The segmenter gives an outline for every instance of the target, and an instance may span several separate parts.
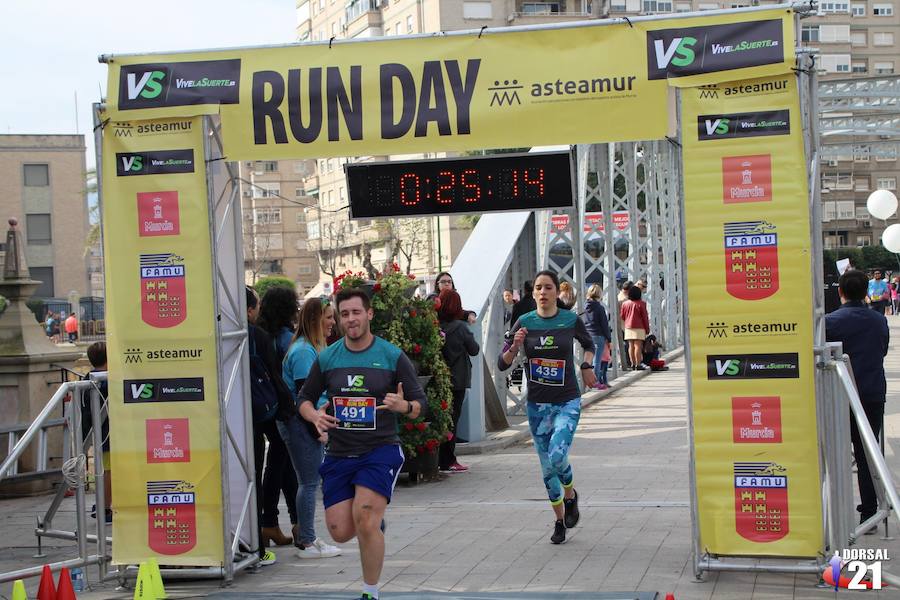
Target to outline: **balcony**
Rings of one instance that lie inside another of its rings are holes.
[[[348,37],[354,37],[364,30],[371,29],[376,29],[380,31],[383,26],[383,21],[381,11],[381,0],[351,0],[345,7],[345,30]]]
[[[588,19],[592,16],[590,0],[558,0],[554,1],[516,0],[515,5],[515,12],[509,16],[508,21],[510,25],[529,25],[564,22]]]

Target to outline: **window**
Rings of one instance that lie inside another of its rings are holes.
[[[820,30],[818,25],[814,25],[812,26],[803,26],[801,32],[801,40],[804,42],[818,42],[819,38]]]
[[[865,206],[857,206],[855,210],[856,210],[856,221],[870,221],[870,214]]]
[[[877,180],[877,189],[896,190],[897,184],[895,177],[879,177]]]
[[[721,7],[716,3],[701,3],[697,6],[700,11],[711,10],[717,10]]]
[[[850,9],[849,2],[835,1],[831,1],[827,2],[821,2],[819,10],[819,14],[849,13]]]
[[[492,19],[492,2],[463,1],[463,17],[466,19]]]
[[[822,25],[820,28],[820,41],[824,43],[843,42],[850,42],[850,34],[849,25]]]
[[[859,61],[855,60],[851,62],[851,73],[867,73],[867,68],[866,61]]]
[[[672,2],[669,0],[643,0],[643,12],[646,13],[672,12]]]
[[[849,200],[845,201],[840,201],[836,202],[837,206],[837,219],[850,220],[855,219],[855,205],[853,200]]]
[[[29,267],[29,272],[31,279],[42,282],[35,292],[33,297],[51,298],[55,296],[54,279],[54,269],[51,267]]]
[[[875,62],[873,66],[875,74],[894,74],[894,62]]]
[[[854,145],[852,150],[853,154],[853,160],[859,162],[868,162],[870,157],[870,147],[867,145]]]
[[[346,202],[346,196],[345,189],[343,186],[339,187],[339,201],[341,206],[343,206]]]
[[[413,19],[412,15],[408,15],[406,19],[406,32],[410,35],[413,31]]]
[[[325,172],[325,162],[327,162],[323,159],[318,160],[318,170],[320,174]]]
[[[49,164],[28,164],[23,165],[24,185],[28,187],[41,187],[49,185]]]
[[[868,235],[857,235],[857,247],[869,246],[873,245],[872,244],[872,236],[867,234]]]
[[[893,4],[873,4],[873,16],[893,16]]]
[[[684,12],[688,12],[692,9],[690,3],[684,2],[677,2],[675,5],[675,12],[679,13]]]
[[[853,186],[853,178],[852,174],[848,172],[849,173],[823,174],[822,179],[822,187],[823,189],[827,188],[831,190],[850,190]]]
[[[306,222],[306,214],[305,209],[302,209],[297,212],[296,220],[297,224],[302,224]]]
[[[852,16],[857,17],[864,17],[866,14],[866,5],[863,3],[853,3],[851,6],[851,10]]]
[[[328,191],[327,200],[327,204],[330,206],[334,204],[334,190],[330,190]]]
[[[827,73],[850,73],[850,55],[829,55],[823,54],[821,57],[821,68]]]
[[[26,216],[26,232],[28,244],[41,244],[43,245],[52,243],[51,220],[51,214],[30,214]]]
[[[254,222],[259,225],[268,225],[281,224],[282,220],[281,208],[269,207],[271,208],[256,208],[254,211]]]
[[[401,25],[399,22],[395,24],[395,32],[394,30],[395,35],[400,35],[401,33]]]
[[[264,198],[277,197],[280,193],[280,184],[272,182],[262,182],[254,185],[252,189],[253,197],[256,198]]]
[[[270,173],[278,171],[278,161],[256,161],[254,167],[254,171],[257,173]]]
[[[892,46],[894,43],[894,34],[891,32],[873,32],[873,45],[878,46]]]
[[[301,275],[306,275],[311,274],[311,265],[307,264],[304,264],[299,266],[298,273]]]
[[[298,187],[296,188],[295,189],[295,197],[298,198],[305,196],[305,189],[302,187]]]
[[[857,175],[853,181],[853,187],[854,191],[861,192],[865,192],[869,190],[869,180],[868,176],[862,175]]]
[[[319,221],[311,221],[307,223],[307,239],[312,240],[319,239],[320,235],[320,226]]]
[[[256,245],[256,250],[264,252],[270,250],[279,250],[283,249],[283,235],[280,233],[271,233],[269,234],[260,234],[255,237]]]
[[[866,46],[867,42],[867,32],[864,30],[860,31],[852,31],[850,35],[850,39],[852,46],[857,47],[862,46]]]
[[[611,11],[616,12],[623,12],[627,10],[627,7],[623,0],[613,0],[611,7]]]
[[[832,221],[836,219],[836,206],[834,202],[823,202],[823,221]]]

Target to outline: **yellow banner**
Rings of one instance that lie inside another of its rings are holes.
[[[805,159],[797,85],[794,73],[775,77],[732,82],[682,90],[682,123],[684,160],[686,249],[692,371],[691,382],[701,548],[713,554],[814,556],[822,550],[823,539],[814,380],[810,229]]]
[[[103,134],[103,214],[109,369],[109,402],[115,538],[113,561],[118,564],[137,564],[152,557],[165,565],[221,566],[224,556],[219,413],[211,243],[201,118],[150,121],[108,122]]]
[[[234,160],[376,155],[595,142],[658,139],[666,134],[668,85],[697,85],[789,72],[794,63],[793,18],[789,9],[751,9],[726,15],[639,18],[610,24],[592,23],[566,28],[418,37],[181,54],[113,57],[109,70],[109,110],[115,119],[173,117],[221,112],[226,156]]]

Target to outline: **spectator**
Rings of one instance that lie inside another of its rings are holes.
[[[445,336],[442,353],[450,371],[452,388],[453,389],[451,439],[442,443],[439,450],[439,467],[444,472],[462,472],[468,470],[468,467],[459,463],[455,454],[457,428],[466,391],[471,385],[471,372],[472,368],[470,356],[475,356],[481,351],[469,327],[463,319],[464,315],[459,295],[455,290],[445,289],[440,294],[440,307],[438,314],[441,329]]]
[[[278,408],[285,407],[279,411],[283,414],[291,410],[292,402],[291,396],[281,377],[281,369],[275,358],[275,346],[269,335],[262,329],[254,325],[260,312],[259,298],[254,289],[248,286],[246,292],[251,369],[251,401],[255,409],[269,399],[260,396],[264,389],[275,395]],[[274,414],[261,416],[254,409],[253,428],[255,471],[255,482],[257,493],[257,512],[259,528],[258,536],[260,564],[264,566],[272,564],[276,561],[275,553],[267,550],[268,542],[274,539],[282,545],[291,543],[291,539],[282,534],[280,538],[272,535],[264,535],[262,530],[264,523],[271,523],[271,499],[273,494],[276,500],[280,493],[280,486],[267,490],[263,483],[263,468],[265,461],[266,437],[269,443],[284,446],[276,427]],[[266,518],[262,518],[264,505],[267,511]],[[269,458],[277,460],[277,456],[270,453]],[[270,485],[274,486],[274,482],[270,481]]]
[[[576,293],[571,284],[567,281],[560,282],[559,299],[561,304],[560,308],[567,310],[571,310],[575,306],[576,300]]]
[[[608,388],[607,372],[609,363],[602,360],[604,352],[611,339],[611,334],[606,309],[600,300],[602,296],[602,287],[595,283],[588,289],[585,310],[583,317],[587,330],[591,337],[596,349],[593,360],[593,366],[597,379],[595,388],[603,390]]]
[[[900,313],[900,277],[894,277],[894,279],[891,283],[891,314],[894,315]]]
[[[440,272],[436,278],[436,287],[434,292],[429,297],[429,299],[436,300],[438,305],[435,309],[439,309],[439,298],[442,291],[449,289],[456,291],[455,284],[451,275],[449,272]],[[463,310],[463,318],[470,324],[474,324],[477,320],[477,314],[473,311],[467,310]]]
[[[888,350],[889,332],[886,317],[866,309],[864,302],[868,290],[871,298],[871,284],[862,271],[848,270],[839,278],[839,292],[842,304],[840,308],[825,316],[826,338],[828,342],[843,342],[843,352],[849,356],[856,385],[863,408],[874,435],[878,439],[882,430],[886,395],[886,380],[883,362]],[[861,523],[867,520],[877,512],[877,498],[862,441],[856,422],[851,413],[851,440],[857,467],[857,477],[861,502],[857,507]]]
[[[45,332],[48,338],[52,338],[53,334],[54,314],[52,311],[48,311],[44,324],[45,328]]]
[[[621,317],[617,316],[619,328],[619,339],[621,360],[623,369],[627,370],[634,367],[631,362],[629,346],[624,337],[624,325]],[[618,305],[617,310],[618,315],[621,315],[621,308],[624,302],[628,301],[628,292],[634,284],[631,280],[625,280],[622,284],[617,296]]]
[[[294,406],[289,417],[278,422],[278,429],[287,447],[296,478],[299,483],[299,490],[294,500],[300,525],[294,529],[294,542],[298,549],[297,556],[302,559],[328,558],[340,555],[342,550],[327,543],[315,534],[315,510],[320,479],[319,471],[324,455],[324,439],[310,422],[300,418],[297,396],[319,355],[326,347],[326,340],[335,323],[335,311],[327,299],[311,299],[304,303],[299,315],[297,329],[282,365],[282,378],[292,393]],[[319,402],[319,408],[327,403],[327,397]]]
[[[288,508],[293,531],[297,531],[298,526],[297,507],[298,481],[282,436],[278,432],[277,421],[283,421],[293,416],[293,411],[288,411],[264,425],[264,432],[269,441],[262,484],[264,497],[262,532],[267,541],[272,540],[278,545],[289,545],[295,538],[288,537],[280,530],[278,522],[278,507],[279,497],[283,492]],[[282,286],[268,288],[262,300],[256,326],[264,330],[274,342],[274,357],[276,364],[282,365],[294,335],[298,314],[298,297],[295,289]]]
[[[646,304],[641,298],[641,290],[639,286],[633,284],[628,291],[628,299],[621,305],[620,314],[624,328],[624,338],[628,346],[629,356],[634,370],[646,370],[648,366],[643,364],[643,342],[649,333],[650,325]]]
[[[513,295],[513,291],[510,289],[504,289],[503,293],[504,309],[504,326],[511,324],[511,320],[512,310],[514,306],[515,302]]]
[[[74,313],[71,313],[66,319],[64,325],[68,340],[70,343],[74,343],[78,338],[78,321]]]
[[[878,313],[883,315],[890,300],[890,296],[887,283],[883,278],[881,270],[875,270],[873,279],[868,282],[868,295],[870,303],[870,307]]]
[[[105,523],[112,523],[113,514],[111,507],[111,471],[108,417],[103,419],[101,426],[102,445],[101,449],[104,472],[104,487],[103,491],[105,510]],[[107,372],[107,351],[105,342],[99,341],[90,345],[87,350],[87,357],[91,365],[91,373]],[[93,414],[90,395],[86,393],[82,396],[81,410],[82,414],[82,432],[84,440],[89,443],[89,437],[92,430]],[[97,384],[97,389],[100,395],[101,406],[106,404],[108,396],[108,382],[102,381]],[[91,517],[96,519],[96,503],[91,510]],[[97,449],[95,448],[95,461],[97,457]]]
[[[523,315],[529,312],[536,310],[537,306],[533,294],[533,283],[529,280],[525,280],[522,285],[522,292],[520,300],[514,304],[511,314],[510,323],[513,324]]]
[[[60,335],[61,319],[62,313],[58,314],[54,312],[54,318],[52,326],[52,332],[51,341],[54,343],[60,343]]]

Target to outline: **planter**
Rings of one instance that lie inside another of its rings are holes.
[[[412,458],[407,458],[400,472],[409,474],[408,483],[411,485],[415,485],[423,478],[435,477],[438,472],[438,453],[437,450],[433,453],[424,452]]]

